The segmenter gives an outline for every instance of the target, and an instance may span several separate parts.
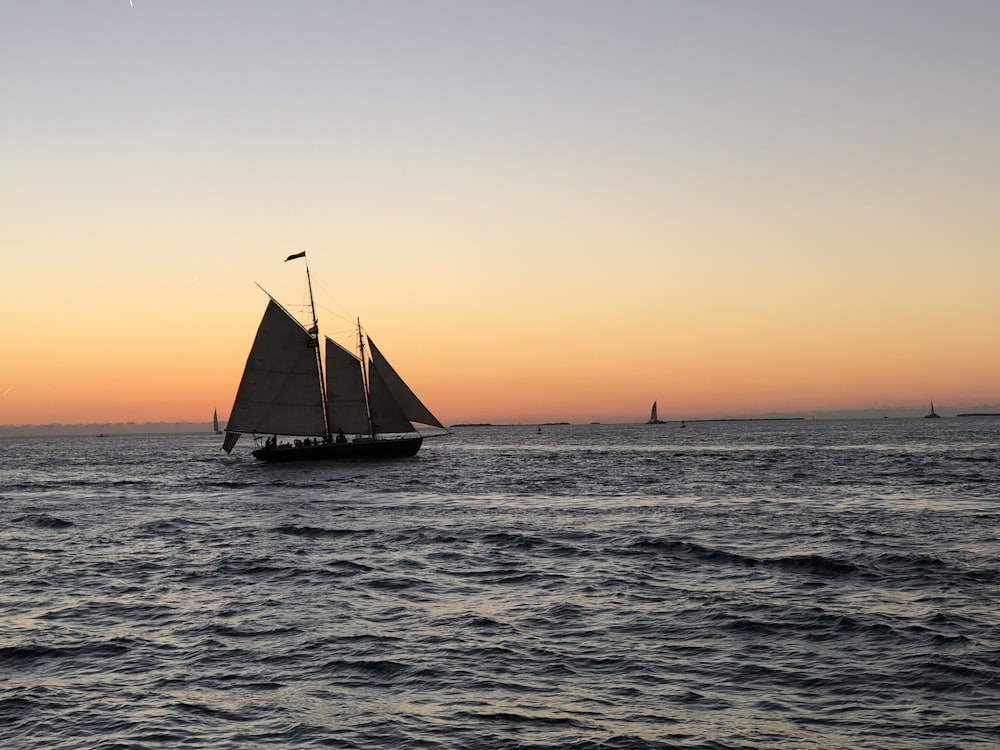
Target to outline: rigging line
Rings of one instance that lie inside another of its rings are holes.
[[[318,309],[327,313],[343,323],[345,327],[337,330],[341,333],[345,333],[349,331],[353,331],[354,327],[353,319],[347,316],[346,312],[343,314],[337,311],[322,305],[317,305]]]
[[[323,303],[315,303],[315,308],[322,311],[338,321],[336,331],[328,324],[324,333],[335,340],[347,340],[356,334],[355,314],[349,312],[336,296],[332,294],[320,283],[315,283],[314,290],[319,288],[322,298],[329,300],[333,307]]]
[[[335,310],[325,307],[323,308],[335,315],[343,316],[345,320],[352,320],[351,315],[348,309],[342,304],[337,295],[333,294],[321,284],[317,284],[317,288],[319,288],[324,298],[329,300],[339,309]]]

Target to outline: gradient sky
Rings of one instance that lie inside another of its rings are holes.
[[[444,423],[471,421],[641,421],[656,398],[664,419],[869,407],[1000,402],[1000,2],[907,0],[715,2],[544,0],[390,2],[149,0],[51,1],[7,4],[0,26],[0,424],[208,420],[214,408],[226,419],[266,299],[256,281],[289,306],[304,301],[303,266],[282,259],[307,249],[324,330],[347,344],[356,315],[396,367]]]

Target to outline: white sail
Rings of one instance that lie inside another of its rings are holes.
[[[314,337],[272,299],[266,309],[250,352],[227,427],[227,438],[224,444],[230,451],[236,439],[230,440],[229,434],[246,433],[320,436],[326,433]]]
[[[369,336],[368,341],[371,353],[371,363],[370,380],[372,371],[378,373],[392,399],[397,403],[407,421],[444,428],[440,422],[422,403],[396,372],[377,348]],[[382,431],[390,431],[382,427],[378,427]],[[371,382],[370,387],[375,388]]]
[[[654,401],[652,407],[649,421],[654,422],[658,421],[657,402]]]
[[[333,433],[340,431],[349,434],[366,434],[371,432],[366,405],[361,362],[356,356],[330,339],[326,337],[326,368],[329,429]]]

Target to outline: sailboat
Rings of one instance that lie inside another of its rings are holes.
[[[652,406],[649,421],[648,419],[647,424],[666,424],[663,420],[658,419],[657,407],[657,403],[658,402],[654,401]]]
[[[280,462],[350,458],[396,458],[416,455],[424,440],[413,423],[445,429],[396,372],[357,322],[360,357],[326,336],[323,357],[320,353],[320,339],[308,263],[305,267],[313,324],[307,329],[268,293],[269,300],[250,351],[228,423],[223,448],[229,454],[243,433],[253,433],[257,446],[252,453],[259,461]],[[304,252],[286,257],[286,261],[306,257]]]
[[[213,412],[213,429],[216,434],[223,434],[219,426],[218,416],[217,409]]]
[[[940,418],[940,415],[935,412],[933,401],[930,401],[930,412],[923,417],[925,418]]]

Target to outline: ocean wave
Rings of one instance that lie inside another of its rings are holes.
[[[5,485],[0,517],[4,617],[0,621],[0,746],[29,750],[71,750],[96,737],[110,747],[372,747],[590,749],[833,747],[992,749],[1000,694],[996,602],[1000,601],[999,464],[984,447],[996,434],[955,423],[944,440],[937,427],[900,422],[892,425],[704,424],[673,433],[623,426],[485,430],[427,445],[416,460],[400,464],[271,468],[218,454],[215,436],[91,442],[87,460],[68,466],[44,443],[15,458],[16,485]],[[974,430],[975,451],[961,448],[962,429]]]
[[[72,527],[76,524],[70,521],[43,513],[37,513],[23,515],[12,519],[12,522],[27,525],[42,529],[63,529]]]
[[[335,538],[352,535],[361,535],[372,534],[371,530],[363,529],[335,529],[307,526],[282,525],[273,529],[274,533],[307,538],[325,538],[323,537]]]

